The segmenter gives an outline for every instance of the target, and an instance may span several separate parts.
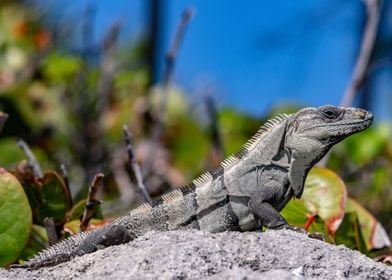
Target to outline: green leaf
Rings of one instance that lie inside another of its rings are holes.
[[[80,220],[79,219],[77,220],[73,220],[69,222],[67,222],[64,226],[64,231],[70,234],[70,235],[74,235],[80,232],[80,227],[79,229],[80,224]],[[87,230],[90,231],[101,227],[112,222],[112,220],[108,219],[103,220],[99,219],[91,219],[88,226]]]
[[[347,197],[347,193],[345,185],[338,175],[329,169],[318,167],[314,167],[309,173],[305,183],[304,193],[302,198],[305,202],[305,206],[309,209],[312,214],[320,216],[324,221],[330,234],[334,234],[342,221],[345,211],[345,205]]]
[[[304,227],[308,226],[307,231],[310,232],[316,232],[323,233],[325,238],[328,242],[332,243],[332,240],[330,239],[328,231],[324,222],[319,216],[312,214],[306,206],[304,200],[300,199],[291,200],[281,212],[280,212],[290,225],[298,227]]]
[[[67,211],[71,208],[70,199],[70,195],[67,188],[64,183],[63,179],[55,172],[51,171],[45,173],[42,181],[41,192],[42,201],[41,202],[41,208],[39,214],[37,218],[43,224],[44,217],[53,217],[56,224],[65,222],[65,216]]]
[[[21,185],[14,175],[8,172],[4,169],[0,167],[0,245],[0,266],[4,266],[16,261],[22,252],[25,246],[29,236],[32,224],[32,212],[26,195]]]
[[[31,258],[39,252],[46,248],[48,241],[46,230],[43,226],[35,225],[33,224],[30,236],[26,245],[19,259],[26,260]]]
[[[67,221],[78,220],[79,220],[83,213],[86,206],[86,199],[82,199],[82,200],[75,204],[72,208],[67,214]],[[100,205],[95,205],[92,217],[98,219],[103,219],[103,217],[102,210]]]
[[[18,166],[16,170],[17,177],[21,180],[24,189],[28,197],[29,202],[33,211],[34,222],[40,225],[44,225],[43,221],[46,217],[50,217],[54,218],[56,226],[62,226],[66,221],[66,214],[71,208],[71,197],[62,177],[53,171],[46,172],[43,178],[41,179],[34,177],[26,167],[24,162],[21,162]]]
[[[360,230],[365,242],[367,250],[378,249],[391,246],[391,242],[385,230],[375,217],[356,201],[350,198],[348,198],[346,206],[346,211],[356,213],[358,217],[358,221],[360,225]]]
[[[304,201],[299,199],[294,199],[296,200],[291,200],[280,213],[288,222],[291,225],[299,227],[304,227],[308,219],[308,218],[311,214],[306,207]]]
[[[349,248],[358,250],[364,253],[367,253],[367,250],[364,238],[361,231],[357,213],[353,212],[347,212],[344,216],[342,223],[338,229],[335,234],[334,239],[337,244],[343,244]]]

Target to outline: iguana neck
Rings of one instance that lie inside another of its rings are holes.
[[[284,143],[286,144],[285,148],[289,151],[290,157],[289,179],[291,187],[293,191],[296,198],[300,198],[303,192],[305,180],[310,169],[328,152],[329,148],[320,149],[321,145],[318,141],[310,140],[306,138],[302,138],[296,144],[297,146],[292,147],[292,143]]]

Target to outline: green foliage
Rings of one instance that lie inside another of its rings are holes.
[[[114,55],[109,63],[114,72],[103,70],[103,61],[89,63],[87,48],[81,56],[59,47],[64,42],[52,42],[50,27],[44,26],[34,10],[20,2],[9,1],[0,4],[0,164],[14,174],[0,175],[0,244],[10,244],[0,248],[0,265],[27,258],[44,248],[47,242],[46,232],[42,225],[45,217],[53,217],[60,239],[79,231],[80,217],[84,210],[89,179],[98,171],[108,175],[102,194],[104,200],[115,199],[116,215],[141,202],[134,193],[128,201],[125,194],[130,188],[128,183],[132,178],[123,143],[122,128],[125,123],[131,128],[134,139],[134,152],[142,167],[148,160],[149,144],[159,121],[162,96],[166,96],[167,107],[163,117],[163,127],[152,170],[144,179],[152,195],[159,195],[170,186],[187,183],[202,171],[216,164],[212,149],[213,140],[207,124],[217,121],[226,156],[235,152],[260,128],[261,120],[230,108],[219,108],[216,120],[206,119],[204,111],[200,117],[184,91],[174,83],[166,89],[159,85],[151,86],[150,73],[145,66],[146,46],[141,43],[130,50],[128,44],[124,50],[117,50],[121,57]],[[392,145],[390,125],[379,125],[347,139],[333,149],[327,169],[316,168],[311,171],[307,180],[303,199],[291,201],[282,213],[292,225],[304,226],[310,231],[323,232],[329,242],[345,245],[366,253],[387,245],[389,240],[378,219],[392,230],[391,210],[392,206]],[[37,178],[26,165],[26,157],[14,142],[18,138],[26,139],[44,172],[43,178]],[[111,220],[104,217],[101,207],[96,207],[89,228],[99,227]],[[284,104],[273,108],[265,120],[273,115],[298,111],[298,105]],[[70,193],[63,178],[55,171],[62,163],[69,168]],[[2,181],[7,176],[13,183],[3,188]],[[5,234],[3,228],[20,231]],[[377,219],[365,209],[362,205],[377,215]],[[356,200],[347,198],[347,190]]]
[[[32,213],[25,193],[24,192],[22,187],[16,178],[10,173],[1,168],[0,169],[0,221],[1,219],[0,228],[0,250],[0,266],[5,266],[17,260],[25,247],[29,236],[32,224]]]
[[[29,259],[35,255],[36,253],[41,251],[46,248],[46,247],[48,243],[48,239],[45,228],[41,226],[34,224],[33,223],[31,230],[30,236],[26,245],[19,259],[25,260]]]
[[[54,218],[55,224],[60,225],[64,224],[67,211],[71,210],[71,199],[70,194],[62,178],[57,173],[52,171],[46,172],[42,178],[37,178],[31,173],[23,162],[18,167],[16,173],[21,182],[26,193],[28,194],[29,202],[33,210],[33,215],[35,223],[43,226],[45,217],[50,217]]]
[[[370,253],[367,250],[361,228],[361,225],[358,219],[358,215],[354,212],[350,212],[345,214],[342,222],[336,233],[334,238],[336,243],[345,245],[349,248],[358,250],[364,253]]]
[[[70,82],[72,78],[74,78],[77,73],[80,69],[82,65],[82,61],[75,56],[67,55],[62,55],[58,53],[51,53],[44,62],[42,71],[45,76],[45,78],[53,83],[65,83]]]
[[[340,175],[346,184],[348,192],[352,196],[361,204],[366,206],[388,230],[389,237],[392,237],[392,221],[391,217],[392,201],[392,190],[389,185],[392,180],[392,132],[390,124],[376,124],[371,127],[362,133],[350,137],[335,147],[332,152],[328,165],[329,167]]]
[[[322,232],[330,243],[343,244],[350,248],[358,250],[368,255],[373,254],[375,250],[390,246],[391,243],[384,229],[374,216],[369,213],[366,209],[353,199],[347,197],[347,193],[345,185],[338,175],[332,171],[325,168],[315,167],[310,171],[305,183],[305,188],[303,196],[300,200],[291,200],[281,213],[287,220],[291,224],[304,227],[311,232]]]

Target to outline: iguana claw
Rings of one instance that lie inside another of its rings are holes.
[[[319,232],[307,232],[304,228],[300,227],[292,226],[288,224],[284,225],[283,225],[280,227],[275,229],[287,229],[295,231],[300,233],[305,234],[310,238],[316,239],[320,240],[325,241],[325,238],[323,233]]]
[[[307,232],[308,237],[310,238],[317,239],[323,241],[325,241],[325,237],[323,233],[319,232]]]

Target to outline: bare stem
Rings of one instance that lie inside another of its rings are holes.
[[[60,168],[61,175],[64,181],[66,187],[69,194],[69,198],[71,207],[73,206],[73,202],[71,192],[68,176],[68,172],[65,165],[61,163]]]
[[[134,174],[137,182],[137,186],[139,190],[143,196],[145,200],[151,204],[153,202],[149,194],[148,193],[144,184],[142,175],[139,164],[137,162],[133,151],[132,144],[131,135],[126,125],[124,125],[123,129],[124,133],[124,137],[126,142],[128,155],[130,164]]]
[[[117,67],[115,59],[115,55],[117,48],[117,41],[120,30],[120,24],[121,23],[117,22],[112,25],[105,37],[102,44],[102,57],[100,63],[100,78],[98,82],[97,91],[97,110],[98,114],[102,114],[107,108],[109,102],[110,94],[112,90],[113,80],[114,75]]]
[[[35,176],[39,178],[43,178],[43,173],[41,168],[39,164],[31,150],[27,143],[22,139],[18,139],[17,142],[17,143],[19,146],[23,151],[27,157],[28,161],[28,165],[29,167],[32,171]]]
[[[380,0],[364,0],[367,12],[367,18],[361,44],[360,50],[352,75],[351,79],[345,91],[342,99],[340,105],[343,106],[351,106],[355,97],[365,81],[369,66],[371,57],[374,47],[376,39],[378,28],[380,16]]]
[[[175,66],[175,62],[177,58],[179,48],[184,37],[186,29],[195,11],[191,8],[188,8],[183,11],[182,17],[176,31],[171,45],[165,56],[165,69],[163,75],[163,89],[156,117],[156,122],[152,133],[151,142],[148,156],[147,157],[143,174],[146,176],[149,174],[152,168],[154,157],[158,148],[158,143],[164,127],[163,121],[168,101],[169,90],[173,75]]]
[[[0,134],[2,130],[6,121],[8,118],[8,114],[5,113],[0,111]]]
[[[96,199],[96,195],[98,190],[102,185],[103,180],[104,176],[102,173],[97,173],[94,177],[90,185],[88,193],[88,197],[86,203],[85,209],[81,218],[80,229],[82,231],[86,231],[90,220],[91,220],[95,207],[101,203],[101,202]]]
[[[45,217],[44,220],[44,224],[48,238],[49,247],[57,243],[58,242],[58,238],[55,227],[54,220],[52,217]]]
[[[217,113],[216,106],[214,100],[209,94],[206,98],[206,106],[210,121],[210,131],[213,149],[213,161],[214,165],[215,165],[222,161],[224,157],[224,152],[220,134],[218,122],[217,117]]]

